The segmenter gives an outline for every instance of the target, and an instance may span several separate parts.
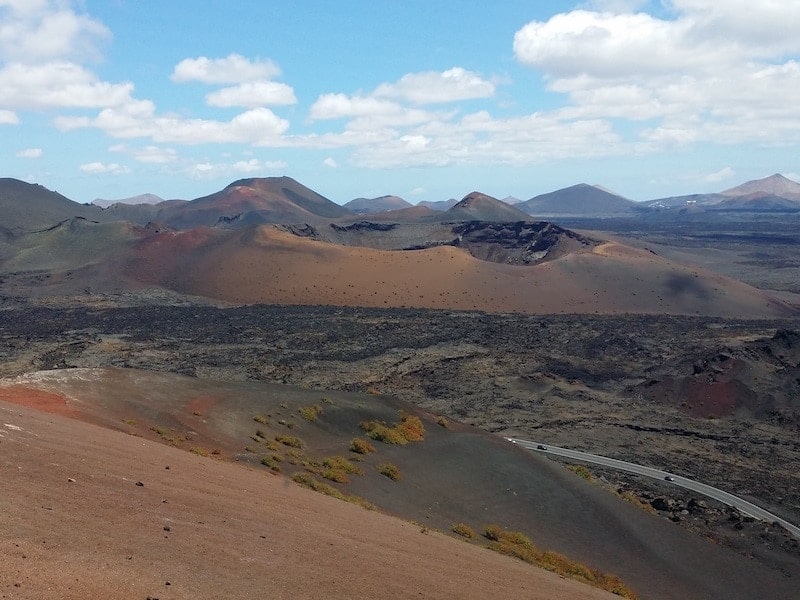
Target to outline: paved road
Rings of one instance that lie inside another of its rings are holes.
[[[509,441],[530,450],[557,455],[575,460],[601,465],[642,475],[661,480],[665,483],[676,485],[692,490],[730,506],[734,507],[744,514],[766,522],[776,522],[788,530],[794,536],[800,540],[800,528],[771,513],[760,507],[734,495],[714,487],[665,471],[628,462],[606,457],[516,438],[505,438]]]

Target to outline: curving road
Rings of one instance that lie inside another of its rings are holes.
[[[758,506],[725,491],[666,471],[620,460],[579,451],[547,445],[542,443],[514,438],[505,438],[511,442],[529,450],[557,455],[575,460],[601,465],[653,478],[689,489],[738,509],[741,513],[766,522],[773,522],[777,523],[786,529],[795,537],[800,539],[800,528]]]

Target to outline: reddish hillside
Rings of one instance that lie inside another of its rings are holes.
[[[295,235],[268,225],[209,238],[207,243],[186,246],[181,235],[160,239],[156,249],[151,243],[138,248],[132,259],[140,279],[185,293],[241,303],[318,304],[461,309],[529,313],[634,313],[765,317],[789,314],[792,309],[750,286],[697,268],[676,264],[645,251],[611,243],[592,248],[579,247],[545,263],[525,267],[483,261],[462,250],[447,245],[416,251],[393,251],[335,245]]]

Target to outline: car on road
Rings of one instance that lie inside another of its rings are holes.
[[[540,444],[538,446],[537,444],[537,449],[540,450],[547,450],[547,446]]]
[[[665,481],[672,482],[676,481],[675,480],[674,476],[668,475],[664,477]]]

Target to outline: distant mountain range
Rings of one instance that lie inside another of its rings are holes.
[[[634,220],[651,214],[673,216],[669,209],[637,204],[598,187],[581,184],[512,205],[475,190],[444,211],[389,198],[361,202],[360,210],[401,206],[397,209],[359,215],[288,177],[241,179],[203,198],[134,204],[116,202],[106,208],[91,204],[79,204],[42,186],[11,179],[0,179],[0,289],[7,295],[59,296],[126,293],[143,287],[237,303],[316,304],[480,310],[507,312],[661,312],[683,314],[770,316],[792,314],[793,308],[752,287],[708,273],[698,278],[697,269],[671,262],[648,251],[585,237],[542,218],[546,215],[622,216]],[[783,197],[794,193],[794,187],[772,177],[773,186],[755,185],[715,195],[709,211],[690,199],[674,210],[698,211],[703,218],[716,218],[727,201],[728,213],[799,206],[800,201]]]
[[[193,200],[162,200],[151,193],[118,201],[98,200],[89,205],[77,203],[40,185],[12,179],[0,179],[0,229],[34,231],[77,217],[100,223],[122,221],[143,226],[151,222],[180,231],[200,226],[234,228],[267,223],[300,223],[317,224],[334,220],[345,221],[364,216],[381,221],[420,222],[480,220],[487,221],[513,221],[553,219],[621,217],[631,219],[715,219],[739,213],[800,213],[800,184],[778,174],[715,193],[687,195],[635,202],[597,186],[582,183],[511,204],[476,191],[469,194],[459,201],[421,202],[415,206],[397,196],[355,199],[342,206],[288,177],[256,178],[237,180],[219,191]]]

